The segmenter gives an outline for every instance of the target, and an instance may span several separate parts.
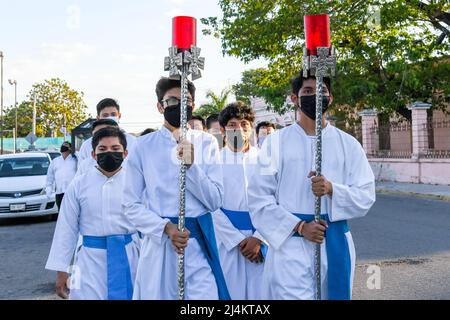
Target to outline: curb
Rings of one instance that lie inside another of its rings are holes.
[[[445,201],[450,202],[450,195],[446,195],[426,194],[413,192],[409,192],[396,190],[379,188],[375,188],[377,193],[393,195],[401,195],[412,196],[437,200]]]

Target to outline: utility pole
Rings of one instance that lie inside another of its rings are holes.
[[[14,144],[14,153],[16,153],[17,143],[18,128],[17,115],[17,82],[16,80],[12,80],[10,79],[9,81],[10,85],[14,85],[15,95],[15,101],[14,105],[15,107],[15,127]]]

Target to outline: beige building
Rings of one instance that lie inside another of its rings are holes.
[[[291,124],[295,123],[295,115],[294,111],[288,112],[282,115],[280,115],[272,110],[268,109],[267,103],[261,98],[252,98],[251,101],[251,106],[255,113],[255,125],[263,121],[268,121],[279,125],[280,126],[284,127]],[[286,104],[292,104],[291,99],[287,97]]]

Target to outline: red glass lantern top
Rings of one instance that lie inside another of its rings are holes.
[[[177,47],[181,50],[189,50],[192,45],[196,46],[197,39],[196,38],[197,33],[196,32],[196,19],[192,17],[186,16],[178,16],[173,18],[173,28],[172,45]]]
[[[306,47],[308,51],[308,55],[317,55],[317,47],[331,47],[330,31],[329,14],[318,14],[314,15],[304,15],[304,23],[306,43]]]

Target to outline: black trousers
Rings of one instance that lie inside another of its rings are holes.
[[[56,203],[58,208],[58,212],[59,212],[61,205],[64,195],[64,193],[60,194],[56,194],[55,197]]]

